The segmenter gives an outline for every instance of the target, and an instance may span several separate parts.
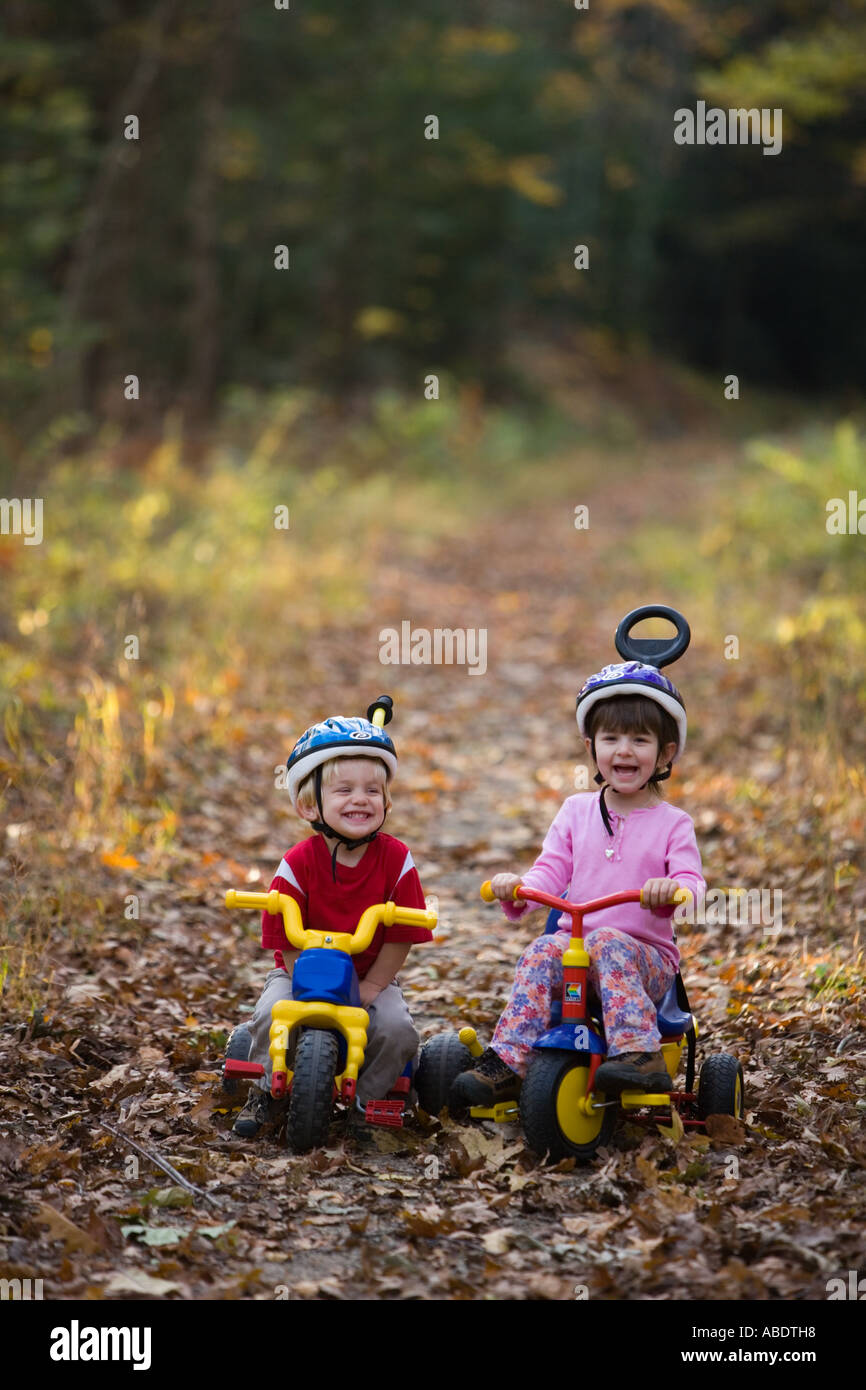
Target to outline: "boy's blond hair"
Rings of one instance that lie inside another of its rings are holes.
[[[385,763],[380,758],[354,757],[350,755],[329,759],[320,765],[322,772],[322,787],[328,786],[339,778],[340,764],[352,761],[356,762],[360,761],[373,764],[371,771],[381,786],[384,794],[385,810],[390,812],[392,805],[389,794],[390,773]],[[310,811],[317,810],[315,786],[316,768],[299,785],[296,799],[298,808]]]

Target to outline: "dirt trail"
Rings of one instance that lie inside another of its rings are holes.
[[[720,661],[720,634],[700,633],[675,673],[696,716],[694,738],[670,794],[695,817],[709,882],[773,883],[788,891],[800,914],[777,937],[707,925],[682,942],[685,977],[701,1030],[700,1051],[735,1051],[746,1070],[748,1123],[712,1140],[621,1130],[595,1165],[547,1170],[525,1151],[517,1125],[414,1127],[350,1137],[336,1120],[327,1150],[297,1159],[269,1131],[252,1144],[234,1138],[217,1083],[220,1035],[248,1012],[267,964],[251,916],[224,911],[221,895],[256,871],[263,887],[296,832],[273,787],[273,769],[304,723],[327,712],[357,712],[381,690],[395,697],[394,735],[402,761],[391,828],[411,846],[426,890],[440,900],[440,942],[413,953],[404,982],[422,1034],[470,1019],[486,1037],[506,996],[515,959],[529,938],[479,902],[478,884],[496,870],[529,866],[579,764],[573,698],[585,673],[614,658],[612,627],[628,608],[657,598],[689,611],[688,593],[647,594],[628,555],[628,538],[653,496],[672,497],[685,532],[711,484],[690,473],[686,449],[678,459],[649,457],[639,477],[617,487],[578,468],[559,501],[418,551],[397,540],[381,556],[366,630],[329,628],[312,643],[307,670],[284,673],[286,713],[263,719],[240,684],[232,747],[213,748],[201,723],[179,719],[163,770],[164,791],[183,807],[167,877],[105,866],[95,871],[106,898],[141,895],[141,940],[124,920],[91,946],[57,950],[54,1011],[3,1035],[3,1275],[42,1278],[50,1298],[172,1298],[571,1299],[578,1284],[593,1298],[825,1299],[827,1280],[862,1265],[866,1154],[862,1120],[866,1017],[856,993],[841,986],[815,997],[809,954],[852,933],[823,910],[828,853],[810,835],[810,795],[797,760],[779,753],[779,731]],[[382,666],[378,633],[405,620],[418,627],[486,630],[485,674],[454,666]],[[103,1118],[163,1157],[211,1199],[194,1198],[99,1125]],[[574,506],[590,505],[591,527],[575,531]],[[738,778],[757,782],[756,795],[737,799]]]

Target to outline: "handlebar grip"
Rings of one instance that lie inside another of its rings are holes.
[[[632,611],[623,618],[617,627],[614,640],[618,653],[626,661],[637,660],[660,668],[671,664],[682,656],[689,646],[691,635],[689,626],[684,616],[674,609],[664,605],[644,605]],[[677,628],[674,638],[632,638],[630,634],[631,628],[648,618],[663,618]]]
[[[400,907],[392,903],[388,903],[383,918],[383,924],[387,927],[394,925],[415,925],[433,928],[438,924],[438,915],[433,909],[415,909],[404,907]]]
[[[377,727],[381,728],[389,723],[393,716],[393,699],[386,695],[382,695],[367,708],[367,719]]]
[[[493,892],[491,881],[487,880],[482,885],[480,891],[481,898],[486,902],[492,903],[498,900],[497,895]],[[520,890],[523,885],[519,884],[515,886],[511,896],[512,900],[520,902],[524,900]]]
[[[228,890],[225,899],[225,907],[230,908],[260,908],[276,912],[278,907],[272,909],[269,905],[270,893],[254,892],[248,892],[240,890]]]
[[[685,888],[678,888],[664,906],[677,906],[688,902],[692,897],[691,891]],[[640,907],[647,907],[644,899],[643,890],[641,890],[640,897]]]

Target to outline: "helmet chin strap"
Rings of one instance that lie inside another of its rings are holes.
[[[333,881],[337,883],[336,866],[336,857],[341,843],[350,848],[355,848],[372,841],[380,832],[387,816],[386,809],[379,827],[366,836],[354,838],[346,836],[330,827],[325,820],[322,801],[322,767],[320,763],[315,770],[315,782],[316,800],[319,818],[311,823],[313,829],[337,841],[332,854],[332,871]]]

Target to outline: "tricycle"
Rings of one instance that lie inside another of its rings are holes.
[[[705,1130],[707,1117],[716,1113],[742,1117],[744,1110],[743,1074],[738,1058],[726,1053],[711,1054],[704,1062],[694,1090],[697,1028],[679,973],[656,1011],[662,1053],[672,1083],[677,1077],[685,1050],[685,1088],[659,1093],[625,1090],[614,1099],[594,1089],[594,1077],[606,1054],[601,1006],[588,989],[589,958],[583,942],[583,916],[628,902],[643,902],[640,891],[620,892],[580,904],[517,885],[513,898],[539,903],[571,916],[572,933],[563,953],[562,999],[554,1002],[549,1028],[535,1043],[518,1101],[503,1101],[492,1107],[472,1106],[470,1117],[501,1122],[520,1119],[529,1148],[554,1160],[572,1157],[579,1161],[592,1160],[598,1149],[609,1142],[618,1116],[643,1124],[671,1123],[671,1111],[676,1110],[684,1129]],[[420,1107],[433,1116],[448,1106],[452,1084],[483,1051],[473,1028],[437,1035],[423,1046],[415,1081]],[[480,889],[485,902],[496,900],[488,881]],[[690,895],[680,888],[672,900],[682,904]]]
[[[273,1005],[269,1052],[272,1063],[271,1095],[275,1099],[289,1098],[286,1125],[286,1142],[298,1153],[326,1144],[335,1100],[354,1107],[357,1078],[364,1062],[369,1016],[360,1003],[359,981],[351,957],[368,949],[380,924],[435,926],[438,918],[433,910],[403,908],[391,902],[369,906],[363,913],[354,933],[326,932],[304,927],[297,901],[275,889],[267,893],[229,890],[225,906],[261,910],[282,915],[289,944],[300,952],[292,973],[292,998]],[[224,1085],[229,1091],[240,1078],[259,1079],[266,1073],[263,1064],[249,1061],[250,1033],[244,1024],[230,1035],[224,1067]],[[364,1113],[368,1123],[400,1127],[411,1084],[410,1066],[394,1086],[397,1098],[368,1101]]]

